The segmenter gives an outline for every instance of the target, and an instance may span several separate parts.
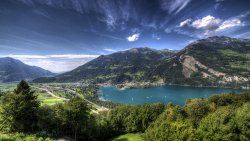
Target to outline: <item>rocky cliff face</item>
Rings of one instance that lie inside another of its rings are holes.
[[[152,73],[151,77],[158,79],[163,78],[166,83],[177,84],[204,85],[207,86],[227,86],[234,87],[245,86],[249,86],[250,82],[250,40],[244,39],[238,39],[226,37],[216,37],[218,36],[200,40],[193,42],[170,59],[163,61]]]
[[[227,74],[222,72],[216,71],[215,70],[204,65],[195,59],[191,56],[187,55],[181,55],[180,58],[183,70],[182,69],[183,76],[184,74],[185,78],[190,78],[192,74],[196,72],[200,72],[201,73],[203,78],[212,78],[219,77],[223,78],[218,82],[225,84],[229,82],[245,83],[246,82],[250,81],[250,77],[246,77],[235,75],[227,75]]]
[[[84,65],[70,72],[58,76],[50,80],[54,82],[61,82],[84,81],[100,83],[125,84],[130,87],[133,87],[130,85],[137,85],[141,87],[141,84],[158,84],[158,82],[170,84],[209,86],[241,87],[242,86],[249,87],[250,81],[250,40],[225,37],[218,37],[216,36],[196,41],[177,53],[166,50],[156,50],[148,48],[137,48],[115,53],[108,55],[103,55]]]

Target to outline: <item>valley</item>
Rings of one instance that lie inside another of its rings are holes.
[[[168,84],[173,85],[186,85],[204,87],[220,87],[243,88],[249,88],[250,75],[249,72],[250,65],[249,61],[250,47],[249,49],[250,40],[233,38],[222,36],[215,36],[195,41],[179,51],[161,50],[156,50],[148,48],[136,48],[125,51],[118,52],[107,55],[103,55],[69,72],[52,77],[43,77],[35,79],[33,82],[37,83],[74,82],[78,82],[114,85],[121,88],[146,87],[164,85]]]
[[[249,0],[0,0],[0,141],[250,141],[250,5]]]

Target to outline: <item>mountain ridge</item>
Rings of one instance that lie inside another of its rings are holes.
[[[6,83],[9,82],[13,82],[23,80],[32,80],[32,79],[44,76],[51,76],[55,75],[51,72],[49,71],[36,66],[30,66],[26,64],[19,60],[13,58],[7,57],[3,57],[5,58],[0,58],[0,82]]]
[[[107,55],[102,55],[95,59],[81,66],[76,69],[50,79],[56,82],[73,82],[80,81],[100,83],[121,84],[133,82],[136,83],[156,83],[160,82],[166,84],[181,84],[204,86],[216,86],[235,87],[244,86],[249,87],[250,75],[250,39],[244,39],[232,38],[224,36],[213,36],[205,39],[201,39],[193,42],[178,52],[167,50],[166,52],[148,48],[134,48],[129,50],[117,52]],[[76,72],[78,75],[77,79],[72,81],[71,77],[75,77]],[[132,66],[132,70],[127,69]],[[129,56],[130,58],[125,58]]]

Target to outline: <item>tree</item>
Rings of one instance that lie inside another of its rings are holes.
[[[214,112],[209,114],[204,118],[202,119],[198,128],[197,131],[200,137],[200,140],[239,140],[238,137],[237,128],[236,123],[234,119],[234,112],[235,110],[233,106],[226,106],[220,108]]]
[[[1,104],[1,109],[0,113],[1,117],[1,130],[7,131],[10,132],[29,132],[34,131],[35,128],[37,123],[37,113],[39,106],[39,101],[37,100],[37,96],[35,96],[33,91],[31,91],[31,89],[27,82],[23,81],[21,81],[17,86],[13,93],[7,94],[3,97]]]
[[[0,90],[0,99],[3,95],[4,97],[4,92]]]
[[[190,120],[192,121],[194,125],[198,125],[200,120],[204,117],[211,111],[211,107],[210,106],[206,100],[198,99],[194,99],[192,100],[187,102],[185,106],[185,110],[187,114],[188,115]]]
[[[83,127],[85,126],[86,127],[89,115],[89,109],[86,102],[82,99],[78,97],[74,97],[68,102],[64,105],[65,115],[65,120],[66,124],[68,124],[72,129],[73,127],[74,133],[74,137],[76,141],[77,139],[78,131],[79,129],[83,130],[87,130]]]

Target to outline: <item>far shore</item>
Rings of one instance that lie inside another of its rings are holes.
[[[156,83],[144,82],[140,83],[130,82],[128,83],[116,84],[106,83],[98,84],[98,86],[107,87],[115,87],[121,90],[123,90],[135,88],[146,88],[162,86],[175,86],[192,87],[198,87],[203,88],[201,87],[208,88],[220,88],[237,89],[250,90],[250,87],[236,87],[220,86],[209,86],[197,85],[181,84],[162,83]]]

